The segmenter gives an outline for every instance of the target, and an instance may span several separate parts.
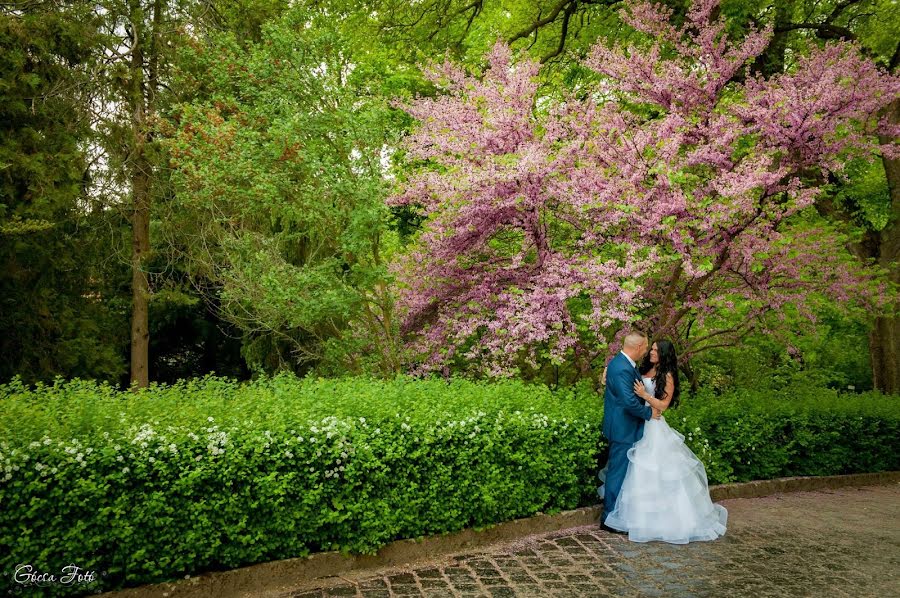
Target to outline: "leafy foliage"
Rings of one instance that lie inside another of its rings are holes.
[[[272,370],[292,361],[304,369],[313,365],[354,368],[354,356],[368,352],[380,358],[381,369],[395,369],[390,340],[392,331],[389,320],[391,305],[386,265],[395,242],[387,226],[390,215],[381,200],[387,191],[382,162],[383,144],[391,124],[391,112],[372,88],[378,82],[357,72],[349,42],[331,29],[319,27],[315,13],[298,8],[263,26],[259,43],[247,43],[228,31],[185,47],[180,60],[179,85],[190,100],[175,107],[162,129],[172,158],[174,197],[166,205],[161,231],[184,258],[188,275],[212,283],[219,315],[245,332],[244,355],[255,369]],[[368,333],[361,351],[355,335],[361,329]]]
[[[0,498],[4,505],[0,528],[0,567],[26,561],[45,571],[73,561],[86,568],[106,572],[102,589],[169,579],[208,570],[305,555],[313,551],[334,550],[370,554],[391,540],[484,526],[542,511],[569,509],[590,500],[600,443],[595,394],[552,393],[517,382],[488,386],[462,381],[297,379],[287,374],[240,385],[230,380],[209,377],[131,394],[79,380],[27,389],[17,381],[0,388]]]
[[[602,411],[597,395],[587,386],[556,393],[517,381],[475,383],[458,379],[301,379],[284,374],[241,384],[227,378],[206,377],[131,393],[81,379],[27,387],[17,379],[0,389],[0,568],[26,561],[41,570],[53,570],[71,562],[105,573],[98,589],[111,589],[327,550],[370,555],[389,541],[494,524],[520,517],[595,504],[596,471],[605,443],[601,436]],[[790,475],[821,475],[900,469],[900,418],[893,401],[876,393],[845,395],[825,389],[799,387],[778,393],[741,391],[718,397],[691,397],[665,415],[707,467],[711,484]],[[63,594],[73,587],[53,586],[43,589]]]
[[[115,304],[104,302],[110,287],[104,277],[112,271],[102,267],[103,239],[95,233],[102,218],[87,210],[88,160],[84,148],[88,135],[84,72],[96,43],[90,14],[77,5],[56,11],[38,5],[15,15],[0,13],[0,108],[0,276],[0,381],[17,374],[29,382],[59,375],[114,379],[125,368],[120,349],[124,344],[124,315]]]
[[[891,413],[896,409],[895,401],[877,392],[843,395],[834,390],[808,385],[794,385],[780,391],[742,389],[716,397],[709,392],[693,397],[666,417],[672,425],[686,434],[688,443],[704,461],[711,483],[739,482],[789,476],[822,476],[899,469],[900,461],[897,454],[900,419]]]

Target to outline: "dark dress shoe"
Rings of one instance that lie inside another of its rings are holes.
[[[611,533],[618,534],[628,534],[626,533],[628,532],[615,529],[608,526],[604,523],[600,523],[600,529]]]

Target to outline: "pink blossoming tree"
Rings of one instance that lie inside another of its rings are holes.
[[[428,67],[428,78],[449,90],[443,97],[417,99],[404,106],[421,124],[405,141],[409,157],[424,163],[390,202],[418,207],[427,218],[423,232],[397,268],[403,285],[404,332],[410,335],[420,371],[439,369],[459,360],[490,375],[512,374],[520,364],[573,362],[585,373],[594,359],[613,350],[623,325],[637,320],[654,335],[674,338],[686,358],[704,348],[732,343],[751,330],[766,329],[789,309],[813,318],[816,304],[826,295],[849,306],[883,307],[886,294],[873,273],[847,255],[834,231],[796,216],[814,202],[829,174],[840,176],[843,164],[850,158],[897,150],[877,143],[875,114],[900,93],[900,83],[863,58],[854,44],[836,43],[800,58],[794,72],[765,80],[744,74],[747,65],[765,48],[770,31],[758,31],[737,42],[726,38],[724,21],[712,17],[717,1],[699,0],[682,28],[672,27],[667,9],[650,3],[635,4],[623,17],[648,39],[643,47],[594,47],[586,64],[602,76],[588,101],[571,96],[554,103],[538,97],[536,62],[512,62],[510,49],[499,42],[488,56],[488,67],[481,78],[470,76],[449,62]]]

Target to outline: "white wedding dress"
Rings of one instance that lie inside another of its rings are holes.
[[[629,540],[637,542],[660,541],[676,544],[717,539],[726,532],[727,512],[725,508],[712,502],[709,495],[707,477],[704,465],[684,443],[684,436],[669,426],[663,417],[645,421],[643,435],[627,453],[629,464],[615,508],[606,518],[605,525],[628,533]],[[642,378],[648,394],[654,395],[655,385],[651,378]],[[598,477],[605,481],[605,467]],[[602,485],[597,491],[602,499],[604,489]]]

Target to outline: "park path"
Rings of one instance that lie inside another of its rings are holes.
[[[363,572],[354,577],[327,578],[283,594],[280,598],[361,597],[533,597],[556,596],[579,598],[615,596],[784,597],[900,597],[900,484],[781,494],[760,498],[721,500],[729,512],[728,533],[716,541],[678,546],[661,543],[633,544],[624,536],[608,533],[592,525],[532,536],[510,543],[399,569]]]

